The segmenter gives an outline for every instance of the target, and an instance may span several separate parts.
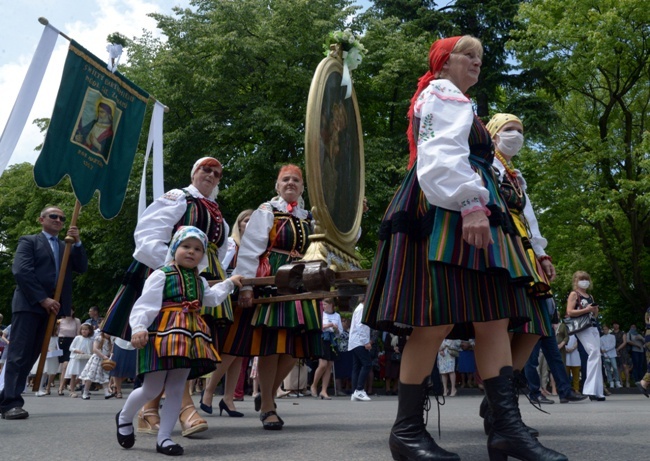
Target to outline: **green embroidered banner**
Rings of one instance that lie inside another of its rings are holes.
[[[41,187],[52,187],[59,183],[67,174],[70,178],[75,195],[81,205],[86,205],[94,195],[95,190],[99,190],[99,210],[104,218],[109,219],[117,215],[121,209],[139,138],[149,95],[118,72],[112,73],[107,70],[106,64],[75,42],[71,41],[53,113],[42,150],[35,164],[34,175],[37,185]]]

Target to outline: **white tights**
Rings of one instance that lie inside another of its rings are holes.
[[[165,401],[160,416],[160,426],[157,437],[157,443],[162,446],[171,445],[169,441],[163,444],[166,439],[171,439],[171,433],[176,423],[181,407],[185,383],[191,369],[178,369],[152,372],[145,375],[143,386],[131,392],[120,414],[119,424],[132,423],[137,412],[143,405],[157,397],[165,388]],[[133,432],[133,427],[120,428],[120,434],[127,435]]]

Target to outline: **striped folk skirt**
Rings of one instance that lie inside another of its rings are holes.
[[[186,311],[178,305],[170,305],[162,308],[156,319],[149,328],[149,341],[144,348],[138,350],[137,363],[137,375],[155,371],[168,370],[180,368],[190,368],[190,373],[188,379],[193,379],[214,371],[220,358],[214,345],[210,329],[197,310]]]
[[[490,193],[490,227],[493,241],[488,250],[481,250],[467,244],[462,240],[462,220],[460,213],[431,206],[420,189],[415,166],[411,169],[392,201],[384,217],[380,231],[380,241],[371,272],[365,302],[363,322],[375,329],[390,331],[396,334],[408,334],[410,327],[455,325],[449,337],[465,339],[474,337],[472,323],[509,318],[509,329],[521,327],[535,317],[536,306],[529,294],[528,287],[532,280],[533,269],[514,225],[501,198],[487,166],[478,165],[477,169]]]

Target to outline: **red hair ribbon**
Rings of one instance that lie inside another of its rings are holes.
[[[437,40],[431,46],[429,54],[429,70],[419,79],[417,89],[411,100],[410,108],[408,112],[409,124],[407,134],[409,145],[409,162],[408,169],[412,168],[417,158],[417,147],[413,130],[414,105],[422,91],[427,87],[432,80],[436,78],[446,62],[453,49],[462,36],[451,37]]]

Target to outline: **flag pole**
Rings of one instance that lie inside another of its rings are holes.
[[[33,386],[32,390],[35,392],[39,390],[43,371],[48,350],[49,343],[49,339],[52,335],[56,318],[56,313],[50,312],[47,326],[41,349],[40,359],[39,360],[36,375],[33,382]],[[65,248],[59,271],[54,297],[55,301],[59,302],[61,297],[62,290],[64,285],[67,266],[72,245],[75,242],[73,237],[65,236]],[[69,227],[75,226],[81,209],[81,203],[77,199]]]
[[[72,39],[64,33],[59,30],[50,24],[48,19],[44,17],[39,17],[38,20],[42,25],[51,27],[54,30],[61,36],[69,41],[73,40]],[[161,103],[158,99],[153,96],[149,95],[149,100],[150,100],[155,103],[155,102],[159,102],[164,108],[164,112],[167,113],[169,112],[169,107]]]

